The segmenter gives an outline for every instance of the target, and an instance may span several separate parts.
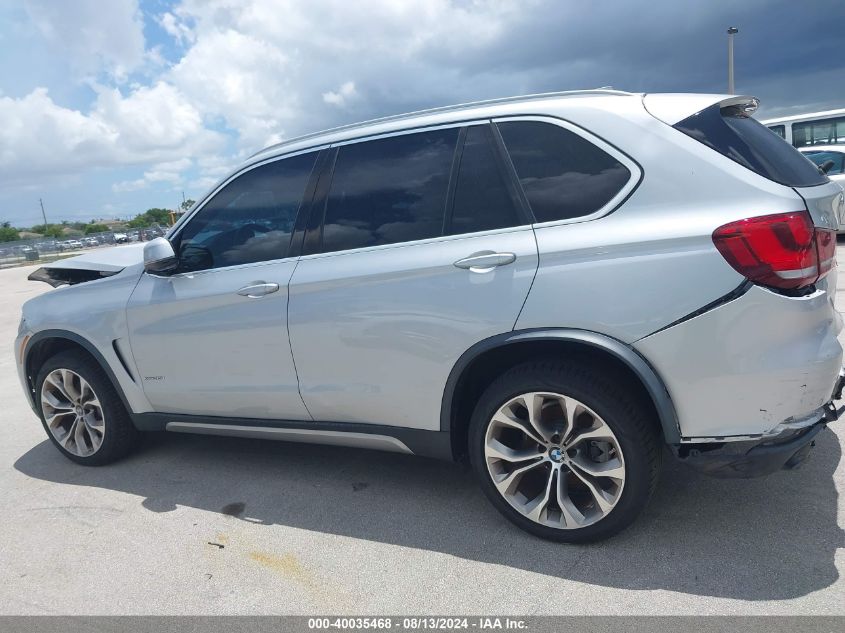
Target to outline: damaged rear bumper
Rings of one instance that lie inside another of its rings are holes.
[[[795,469],[808,459],[816,437],[829,423],[837,420],[845,409],[845,405],[838,408],[832,402],[841,398],[845,380],[845,373],[840,373],[833,394],[833,399],[824,406],[822,416],[815,422],[808,426],[798,429],[788,429],[776,436],[757,440],[674,445],[672,449],[675,455],[680,461],[705,474],[720,478],[750,478],[764,476],[782,469]]]
[[[823,419],[811,426],[796,432],[788,431],[780,436],[762,441],[749,441],[673,446],[673,452],[681,462],[705,474],[720,478],[753,478],[767,475],[782,469],[793,469],[798,467],[808,458],[816,436],[827,424],[827,420]]]

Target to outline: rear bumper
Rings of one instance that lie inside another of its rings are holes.
[[[801,422],[806,426],[823,417],[823,409],[830,400],[842,366],[843,351],[837,337],[842,327],[842,319],[834,309],[828,287],[835,288],[835,278],[826,278],[811,295],[790,298],[754,285],[737,298],[634,343],[634,347],[648,360],[662,378],[676,408],[682,442],[697,443],[778,438],[789,427]]]
[[[798,430],[788,430],[776,437],[763,440],[704,444],[674,445],[672,449],[679,461],[705,474],[719,478],[751,478],[764,476],[783,469],[794,469],[800,467],[809,457],[817,435],[831,422],[836,420],[840,417],[845,406],[837,409],[829,402],[825,407],[825,416],[809,427]],[[841,393],[841,378],[836,390]]]

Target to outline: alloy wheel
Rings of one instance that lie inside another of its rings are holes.
[[[626,469],[621,447],[613,431],[601,417],[580,401],[559,393],[529,392],[510,399],[494,414],[485,432],[484,453],[488,472],[496,489],[510,505],[528,519],[542,525],[562,529],[577,529],[593,524],[607,516],[617,504],[624,488]]]
[[[68,452],[79,457],[89,457],[101,448],[105,432],[105,423],[102,405],[90,384],[81,376],[72,370],[59,368],[49,373],[44,380],[41,389],[41,407],[46,425],[57,442]]]

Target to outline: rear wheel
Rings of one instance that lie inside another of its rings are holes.
[[[43,427],[54,444],[69,459],[84,465],[103,465],[114,461],[124,456],[136,445],[139,435],[109,378],[94,360],[77,352],[67,351],[53,356],[44,363],[36,378],[36,391]]]
[[[566,542],[587,542],[607,538],[634,522],[655,487],[660,465],[660,446],[653,419],[638,394],[608,373],[592,367],[563,362],[530,362],[512,369],[493,382],[478,401],[470,426],[470,459],[486,495],[507,518],[520,527],[540,537]]]

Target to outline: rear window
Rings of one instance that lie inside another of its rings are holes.
[[[829,180],[818,171],[817,167],[778,135],[736,107],[720,108],[717,104],[699,112],[676,124],[675,128],[749,169],[771,180],[788,186],[803,187],[824,184]]]

